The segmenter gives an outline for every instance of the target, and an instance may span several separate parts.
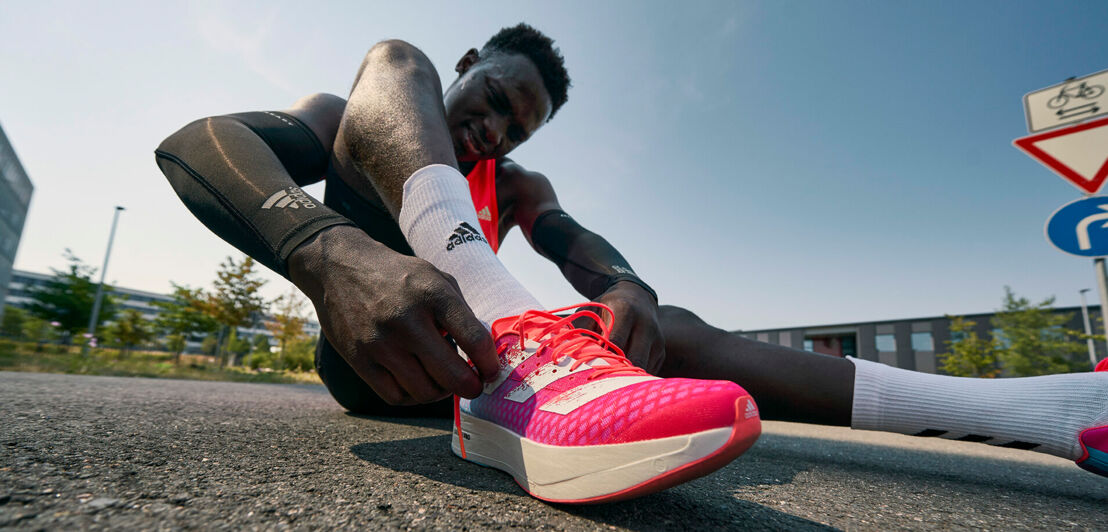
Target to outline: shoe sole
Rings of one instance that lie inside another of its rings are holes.
[[[1108,452],[1101,451],[1086,444],[1084,437],[1086,432],[1090,430],[1101,430],[1105,427],[1097,427],[1099,428],[1083,431],[1079,436],[1079,441],[1085,453],[1084,457],[1076,462],[1079,467],[1086,470],[1099,475],[1108,477]]]
[[[753,400],[749,395],[736,399],[736,420],[733,425],[696,433],[631,443],[587,446],[555,446],[535,442],[493,423],[461,413],[461,425],[465,444],[466,460],[509,473],[526,492],[539,499],[553,503],[584,504],[611,502],[628,499],[659,491],[707,474],[725,466],[752,446],[761,433],[760,419],[756,414],[746,419],[747,403]],[[452,438],[452,451],[461,458],[456,428]]]

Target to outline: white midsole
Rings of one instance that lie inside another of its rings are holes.
[[[586,446],[556,446],[534,442],[496,424],[462,413],[461,424],[465,439],[466,459],[508,472],[533,495],[550,500],[582,500],[618,492],[705,457],[722,448],[731,437],[732,427],[724,427],[696,433],[630,443]],[[452,439],[452,451],[461,457],[456,429]]]

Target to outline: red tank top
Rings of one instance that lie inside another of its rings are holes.
[[[473,202],[481,229],[495,254],[498,250],[499,245],[498,238],[498,210],[496,192],[495,173],[496,161],[492,159],[479,161],[467,177]]]

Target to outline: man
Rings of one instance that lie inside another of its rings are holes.
[[[767,418],[959,438],[1033,449],[1070,458],[1103,475],[1108,466],[1108,374],[1089,374],[997,381],[969,380],[908,372],[865,361],[840,359],[759,343],[710,327],[684,309],[657,306],[655,294],[606,240],[580,226],[561,209],[549,180],[505,157],[530,137],[565,104],[569,77],[551,40],[524,24],[498,32],[480,51],[471,48],[457,63],[458,78],[443,94],[434,67],[414,46],[398,41],[379,42],[365,57],[348,102],[329,94],[306,97],[283,113],[245,113],[196,121],[164,141],[157,152],[159,165],[188,207],[221,237],[293,281],[314,303],[325,335],[316,354],[319,374],[340,404],[353,411],[375,414],[417,415],[449,412],[449,402],[435,402],[452,394],[470,399],[455,406],[455,452],[478,462],[510,471],[531,494],[551,501],[594,502],[635,496],[706,473],[742,452],[757,437],[757,411],[745,392],[753,395]],[[602,317],[585,309],[566,319],[544,311],[492,255],[504,235],[517,224],[535,250],[553,261],[582,296],[612,309]],[[543,463],[590,462],[604,463],[568,476],[544,470]],[[675,455],[669,447],[638,455],[644,447],[678,440],[699,451]],[[324,206],[297,186],[327,179]],[[567,325],[571,317],[596,321],[593,334]],[[444,332],[467,354],[475,372],[456,355]],[[661,415],[651,401],[680,397]],[[620,347],[637,366],[667,379],[653,379],[625,362]],[[574,419],[605,401],[605,410],[584,421]],[[605,485],[597,491],[573,482],[574,476]],[[659,471],[633,471],[632,463],[656,463]],[[689,379],[726,379],[739,387]]]

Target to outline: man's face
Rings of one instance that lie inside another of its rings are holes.
[[[447,123],[453,140],[456,157],[460,163],[502,157],[534,134],[550,115],[552,104],[537,67],[525,55],[496,53],[478,60],[477,50],[470,50],[458,63],[459,78],[448,87],[444,96]]]

